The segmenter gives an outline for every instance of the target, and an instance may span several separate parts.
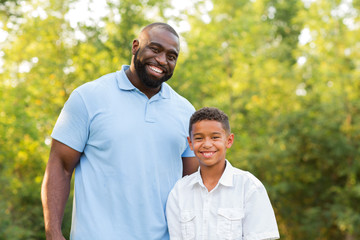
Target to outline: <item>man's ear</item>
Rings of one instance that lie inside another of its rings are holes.
[[[134,41],[133,39],[132,48],[132,53],[134,56],[139,48],[139,41],[140,40],[136,39]]]
[[[232,133],[228,135],[230,136],[227,137],[227,141],[226,148],[230,148],[232,145],[234,141],[234,134]]]
[[[193,151],[192,142],[190,137],[187,137],[188,142],[191,150]]]

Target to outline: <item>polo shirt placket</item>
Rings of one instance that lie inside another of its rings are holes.
[[[158,94],[154,96],[150,99],[147,100],[145,108],[145,121],[150,123],[154,123],[156,122],[156,118],[155,116],[157,115],[156,112],[157,103],[163,99],[159,93]]]

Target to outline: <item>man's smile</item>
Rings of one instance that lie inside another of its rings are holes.
[[[147,65],[148,68],[151,73],[155,75],[159,75],[159,76],[164,74],[166,72],[161,68],[157,67],[153,65]]]
[[[163,70],[158,68],[154,66],[149,66],[149,68],[158,73],[163,73]]]

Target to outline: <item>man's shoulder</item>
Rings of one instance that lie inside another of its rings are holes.
[[[172,99],[177,103],[183,107],[185,107],[191,111],[195,111],[195,109],[192,104],[191,104],[189,100],[188,100],[184,97],[175,91],[171,86],[166,83],[163,83],[163,85],[167,90],[171,96],[171,100]]]
[[[79,94],[84,100],[88,101],[92,101],[92,99],[97,98],[101,98],[107,96],[111,96],[111,92],[112,92],[117,89],[116,86],[116,72],[112,72],[114,73],[109,73],[100,77],[97,79],[89,81],[83,84],[76,88],[73,92]]]
[[[101,87],[107,86],[109,84],[113,82],[116,82],[116,72],[112,72],[104,75],[94,80],[89,81],[76,88],[77,91],[84,91],[95,90]]]

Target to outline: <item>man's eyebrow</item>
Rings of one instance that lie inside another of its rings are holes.
[[[164,46],[159,43],[155,42],[150,42],[149,46],[150,45],[154,45],[162,49],[164,49]],[[178,56],[178,52],[174,50],[170,49],[169,50],[170,53],[175,55]]]

